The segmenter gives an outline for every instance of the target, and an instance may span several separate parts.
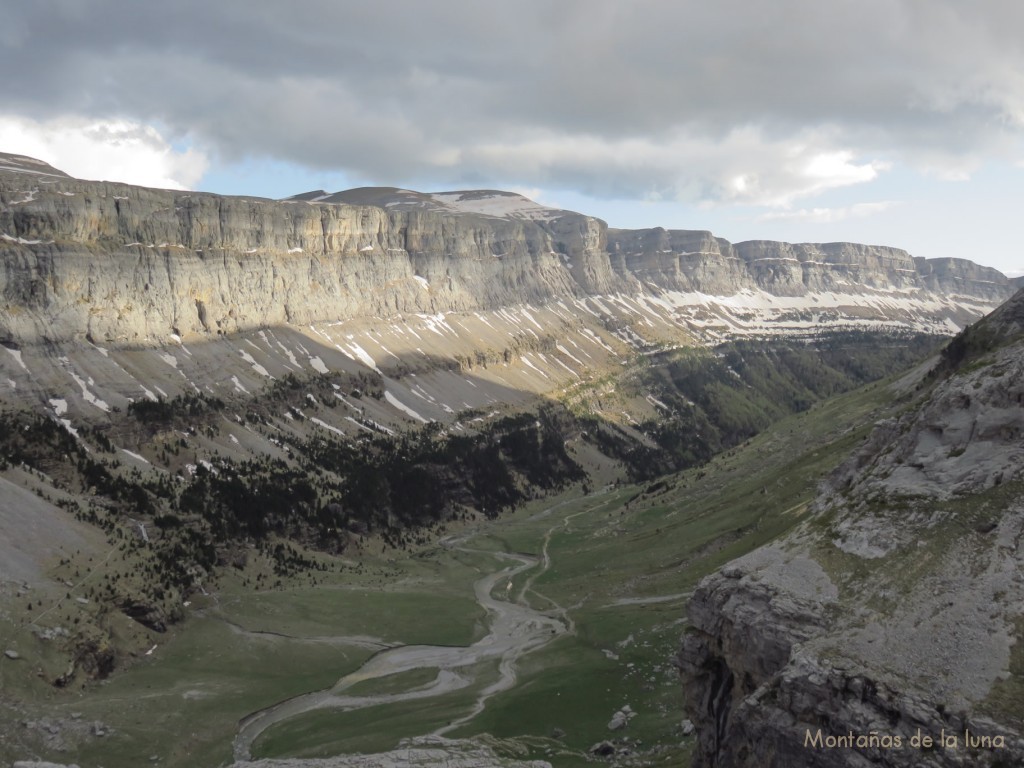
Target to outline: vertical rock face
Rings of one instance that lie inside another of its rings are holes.
[[[246,328],[329,319],[486,308],[573,295],[579,291],[556,253],[552,235],[529,222],[417,211],[389,212],[382,208],[218,197],[62,179],[15,191],[0,185],[0,229],[4,256],[0,282],[0,334],[27,342],[85,335],[131,343],[176,328],[180,334],[229,333]],[[583,254],[591,246],[590,220],[577,216],[576,227],[564,232],[564,247]],[[585,274],[594,285],[614,285],[605,264],[590,264]],[[412,278],[418,275],[435,287],[430,293],[421,292]],[[0,183],[27,186],[20,176],[10,180],[0,174]]]
[[[835,472],[815,502],[812,518],[787,539],[739,559],[701,582],[688,608],[690,627],[678,656],[688,713],[699,729],[696,765],[721,768],[780,766],[1006,766],[1024,763],[1021,628],[1024,624],[1024,468],[1019,441],[1024,426],[1024,296],[1020,294],[951,344],[932,377],[937,380],[922,403],[898,418],[880,423],[860,451]]]
[[[332,195],[316,192],[283,201],[148,189],[120,184],[76,180],[31,158],[0,154],[0,338],[20,345],[88,338],[116,343],[144,344],[172,333],[184,338],[224,334],[273,325],[388,317],[403,313],[463,312],[621,294],[655,300],[649,310],[700,329],[707,307],[739,332],[773,332],[775,321],[818,311],[820,321],[894,323],[935,330],[964,324],[1009,295],[1012,286],[1002,274],[965,262],[916,260],[896,249],[848,244],[800,245],[766,242],[732,244],[701,231],[611,230],[593,217],[543,207],[514,194],[489,191],[426,194],[394,189],[363,189]],[[753,316],[766,320],[767,326],[746,322]]]

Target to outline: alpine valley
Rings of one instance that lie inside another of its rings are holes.
[[[311,192],[277,200],[161,190],[76,179],[34,158],[0,153],[0,762],[17,766],[453,767],[540,766],[1010,766],[1024,762],[1024,553],[1024,295],[1003,274],[965,259],[922,260],[891,246],[726,241],[704,231],[616,230],[597,219],[494,190],[424,193],[390,187]]]

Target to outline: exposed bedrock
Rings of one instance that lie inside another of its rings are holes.
[[[536,205],[519,196],[497,192],[449,193],[432,196],[400,190],[356,190],[338,195],[305,195],[285,201],[150,189],[115,183],[76,180],[32,159],[0,154],[0,340],[22,344],[89,338],[110,343],[144,344],[176,332],[182,339],[270,326],[424,313],[479,310],[592,296],[676,293],[673,309],[689,300],[678,295],[747,296],[742,307],[724,306],[722,312],[742,315],[779,297],[807,297],[807,305],[782,302],[783,313],[816,309],[817,296],[832,292],[823,307],[853,320],[907,320],[908,307],[934,324],[956,327],[988,310],[1011,293],[1011,283],[999,273],[962,260],[924,261],[897,249],[849,244],[798,245],[764,242],[733,244],[702,231],[612,230],[596,218]],[[370,201],[356,205],[332,200]],[[874,302],[867,309],[857,297]]]
[[[930,374],[921,369],[899,381],[895,394],[920,399],[898,416],[879,422],[860,448],[824,482],[807,520],[787,537],[738,559],[701,582],[688,608],[689,628],[678,657],[688,714],[698,728],[697,766],[720,768],[906,766],[1007,766],[1024,764],[1021,636],[1024,618],[1024,462],[1019,439],[1024,430],[1024,296],[1022,292],[951,342]]]

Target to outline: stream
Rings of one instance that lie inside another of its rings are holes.
[[[249,715],[242,720],[233,743],[235,761],[250,760],[253,742],[271,726],[310,711],[329,708],[347,711],[385,704],[435,697],[470,686],[474,681],[470,667],[484,661],[499,659],[500,678],[481,692],[472,710],[466,715],[435,731],[433,735],[441,735],[467,722],[481,712],[488,698],[515,685],[517,660],[525,653],[537,649],[568,630],[567,624],[560,619],[532,609],[524,603],[496,599],[490,594],[497,584],[537,565],[538,559],[519,554],[487,553],[514,564],[478,579],[474,585],[476,600],[487,612],[490,622],[488,635],[466,647],[417,645],[400,646],[380,651],[368,660],[357,670],[344,676],[333,687],[291,698]],[[388,694],[349,695],[344,692],[358,682],[420,668],[436,668],[440,671],[433,681],[404,692]]]

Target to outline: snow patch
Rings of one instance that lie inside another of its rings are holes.
[[[524,356],[520,358],[524,364],[538,373],[546,379],[551,379],[548,375],[538,368]]]
[[[664,403],[650,394],[647,394],[645,399],[651,404],[662,409],[666,411],[670,411],[670,408]]]
[[[55,241],[30,240],[19,237],[15,237],[5,233],[0,233],[0,239],[10,242],[14,242],[23,245],[51,244]]]
[[[85,381],[78,376],[75,372],[68,370],[69,375],[72,377],[82,390],[82,396],[85,401],[105,412],[109,412],[110,408],[108,404],[90,391]]]
[[[359,428],[372,434],[375,431],[365,426],[358,421],[352,417],[346,415],[345,419],[353,423]]]
[[[381,373],[372,357],[357,343],[354,341],[347,345],[348,347],[358,360],[362,362],[370,368],[378,373]]]
[[[435,193],[429,196],[436,202],[458,212],[479,214],[502,218],[516,218],[534,220],[548,220],[560,217],[565,211],[546,207],[518,194],[501,192],[492,193],[474,191],[468,192]]]
[[[20,350],[11,349],[4,347],[15,359],[21,368],[28,372],[30,371],[25,364],[22,358],[22,354]]]
[[[524,308],[520,308],[520,310],[535,327],[542,331],[544,330],[542,326],[537,322],[533,316],[528,310]]]
[[[584,363],[577,358],[568,351],[564,346],[560,344],[556,344],[556,349],[560,352],[568,357],[582,367],[585,367]]]
[[[267,369],[257,362],[250,354],[243,350],[239,350],[241,355],[246,362],[250,364],[253,370],[265,377],[272,378]]]
[[[59,423],[64,427],[66,431],[81,442],[78,431],[71,424],[70,420],[66,419],[59,419]],[[83,448],[85,448],[87,452],[90,452],[87,446],[83,442],[82,444]]]
[[[311,422],[323,428],[342,436],[347,435],[342,430],[327,423],[318,418],[315,417],[310,419]]]
[[[150,462],[142,456],[127,449],[121,448],[120,450],[131,457],[148,465],[150,465]]]
[[[399,410],[413,418],[423,423],[428,423],[429,420],[423,417],[414,410],[400,401],[389,391],[385,390],[384,395],[386,401]]]

